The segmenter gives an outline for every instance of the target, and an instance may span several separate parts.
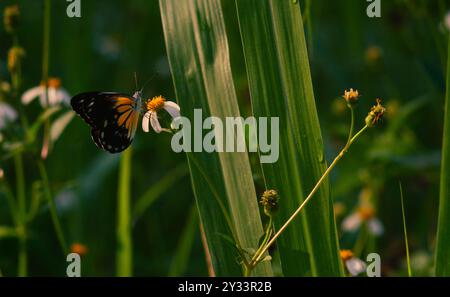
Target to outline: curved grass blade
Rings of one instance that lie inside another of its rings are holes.
[[[440,190],[439,215],[436,248],[436,276],[450,276],[450,229],[447,227],[450,226],[450,38],[449,40],[447,63],[447,78],[445,102],[444,131],[442,149],[441,171]]]
[[[187,0],[183,1],[171,0],[160,0],[160,7],[167,51],[178,103],[181,107],[183,116],[189,118],[194,125],[199,124],[194,122],[194,108],[202,109],[203,117],[216,116],[224,122],[225,117],[236,117],[240,116],[237,100],[232,78],[228,45],[220,0]],[[256,248],[258,238],[263,232],[249,161],[247,153],[216,153],[197,152],[187,153],[193,187],[201,220],[204,227],[208,248],[210,252],[216,276],[237,275],[243,273],[236,261],[236,252],[226,244],[218,234],[225,234],[233,237],[243,249]],[[254,271],[254,275],[263,276],[272,276],[270,263],[264,263]],[[202,137],[194,135],[193,145],[202,145]]]
[[[273,0],[240,0],[236,2],[243,46],[246,63],[253,110],[256,117],[279,117],[280,125],[280,150],[278,162],[264,165],[263,170],[266,182],[266,187],[276,189],[280,195],[280,209],[275,224],[278,228],[295,211],[326,169],[323,150],[323,145],[314,98],[301,13],[298,2]],[[336,276],[343,275],[342,265],[338,255],[338,245],[328,181],[325,181],[312,201],[300,216],[286,230],[278,241],[283,273],[288,276],[308,275],[321,276]]]

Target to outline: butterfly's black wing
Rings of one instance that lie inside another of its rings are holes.
[[[139,112],[136,107],[136,102],[135,98],[125,94],[109,92],[88,92],[76,95],[71,100],[71,105],[74,111],[84,119],[91,127],[91,134],[94,141],[98,147],[111,153],[117,153],[126,149],[131,143],[135,133],[139,116]]]

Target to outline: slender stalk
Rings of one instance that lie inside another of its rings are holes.
[[[270,218],[266,228],[265,235],[265,236],[258,249],[255,253],[255,255],[251,262],[249,264],[250,267],[246,267],[246,269],[244,269],[244,277],[249,277],[252,270],[252,265],[255,266],[256,266],[258,262],[254,262],[256,263],[254,265],[252,264],[254,259],[255,259],[255,256],[260,254],[262,250],[265,246],[273,233],[273,219],[271,216]]]
[[[68,250],[64,235],[62,229],[59,219],[57,214],[56,207],[51,191],[48,177],[46,169],[44,164],[42,160],[38,160],[38,165],[41,177],[44,190],[44,194],[48,202],[49,209],[51,214],[52,222],[61,248],[64,255],[67,255],[69,251]]]
[[[43,33],[43,37],[42,60],[42,80],[47,83],[49,71],[50,44],[51,12],[51,0],[45,0],[44,7],[44,14]],[[47,106],[48,104],[48,96],[47,98]]]
[[[349,144],[353,135],[354,129],[354,110],[352,106],[350,104],[349,106],[351,113],[351,121],[349,133],[347,143],[346,141],[346,145],[350,145]]]
[[[365,247],[368,237],[367,226],[365,225],[360,229],[356,243],[355,243],[353,248],[353,252],[356,257],[361,257],[361,255]]]
[[[51,0],[45,0],[44,14],[43,35],[42,64],[42,80],[45,84],[45,90],[46,106],[49,107],[48,88],[49,67],[50,51],[50,40],[51,18]],[[43,143],[41,151],[41,158],[46,159],[49,150],[50,142],[49,132],[50,128],[50,122],[48,118],[44,125],[44,134]]]
[[[117,276],[127,277],[128,276],[132,276],[132,240],[131,236],[130,201],[130,187],[131,167],[132,151],[131,147],[122,153],[120,166],[117,213],[117,244],[118,244],[116,256],[116,269]]]
[[[27,250],[26,217],[26,208],[25,179],[24,172],[22,155],[19,153],[14,156],[15,170],[16,174],[17,196],[18,225],[17,225],[19,241],[18,262],[18,276],[22,276],[22,277],[27,275]]]
[[[14,196],[9,186],[6,181],[3,181],[3,185],[0,184],[0,189],[4,194],[6,198],[10,212],[12,218],[15,226],[18,227],[19,225],[19,221],[20,219],[18,215],[17,207]]]
[[[255,255],[250,264],[251,267],[254,267],[260,260],[263,255],[268,249],[283,232],[296,217],[300,212],[304,208],[314,195],[317,191],[323,182],[325,180],[341,158],[343,157],[351,145],[368,127],[366,124],[362,129],[351,138],[329,166],[318,181],[312,190],[303,202],[291,216],[284,224],[275,234],[271,239],[260,252],[259,254]]]
[[[402,218],[403,222],[404,236],[405,240],[406,256],[407,263],[408,275],[410,277],[412,277],[412,273],[410,261],[409,247],[408,240],[406,224],[405,212],[404,207],[404,202],[403,195],[402,184],[399,182],[400,195],[401,199]]]

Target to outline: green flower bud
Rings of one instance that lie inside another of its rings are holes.
[[[260,202],[264,207],[264,212],[267,216],[272,217],[277,213],[278,207],[279,197],[277,191],[273,190],[266,190],[263,194],[261,198]]]
[[[376,99],[377,105],[373,106],[368,114],[365,119],[365,122],[368,127],[372,127],[377,124],[377,123],[382,117],[386,111],[386,108],[381,105],[381,101],[380,99]]]

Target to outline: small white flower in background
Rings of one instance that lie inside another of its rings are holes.
[[[69,105],[71,98],[69,94],[65,89],[61,87],[61,83],[60,79],[56,78],[48,78],[48,106],[54,106],[62,104]],[[42,107],[47,107],[47,98],[46,93],[45,82],[43,82],[38,86],[34,87],[26,91],[22,96],[22,102],[25,106],[38,97]]]
[[[353,252],[349,250],[341,250],[340,252],[340,256],[344,263],[347,268],[347,269],[352,276],[356,276],[366,271],[366,263],[360,259],[354,256]]]
[[[449,32],[450,30],[450,12],[449,10],[445,16],[444,23],[445,27]]]
[[[341,227],[343,231],[352,232],[356,231],[360,228],[363,223],[366,223],[369,231],[372,235],[379,236],[383,234],[384,230],[383,225],[379,219],[375,217],[375,211],[373,207],[369,206],[360,206],[357,210],[345,218],[342,223]]]
[[[15,109],[8,104],[0,101],[0,130],[4,129],[8,123],[15,121],[17,119],[18,115]]]
[[[171,132],[171,130],[166,128],[162,128],[159,122],[158,117],[158,113],[163,109],[168,112],[173,119],[180,117],[180,107],[176,103],[171,101],[167,101],[161,96],[157,96],[147,101],[146,106],[147,111],[144,116],[142,123],[142,127],[145,132],[149,132],[149,123],[154,131],[158,133],[162,131]]]

